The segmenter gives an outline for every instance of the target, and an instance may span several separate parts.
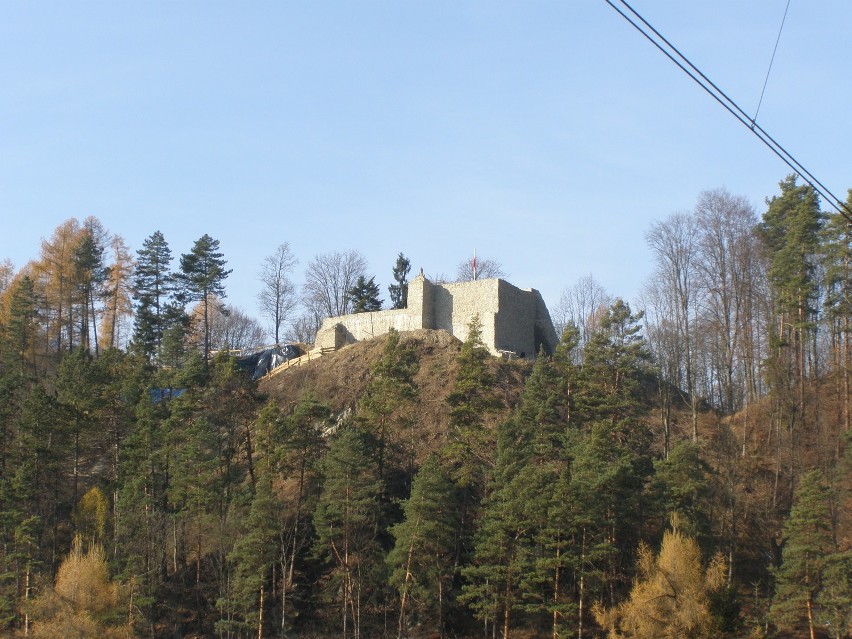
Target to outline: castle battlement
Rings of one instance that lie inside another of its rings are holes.
[[[462,341],[467,338],[468,327],[474,316],[478,316],[482,326],[482,338],[489,351],[496,355],[507,352],[530,359],[534,358],[540,347],[552,354],[558,341],[548,310],[539,292],[534,289],[520,289],[501,279],[490,279],[442,284],[432,283],[421,274],[408,284],[407,308],[360,313],[328,318],[324,321],[317,334],[315,344],[316,348],[337,349],[348,344],[386,334],[392,328],[400,332],[422,329],[444,329]]]

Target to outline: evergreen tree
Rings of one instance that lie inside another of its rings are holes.
[[[102,399],[99,392],[99,387],[104,381],[100,376],[103,371],[97,367],[91,354],[86,350],[78,348],[65,356],[61,361],[56,380],[56,395],[64,414],[61,426],[69,438],[69,454],[71,469],[71,506],[76,505],[80,495],[80,481],[84,471],[81,465],[88,456],[98,434],[97,418],[102,406]]]
[[[619,298],[607,311],[600,323],[600,329],[594,333],[584,349],[583,388],[577,399],[581,421],[589,422],[602,419],[608,420],[613,424],[623,420],[635,419],[641,411],[642,400],[639,383],[650,356],[646,342],[641,333],[642,312],[633,314],[628,304]]]
[[[500,405],[493,392],[494,379],[488,365],[490,355],[482,340],[482,332],[480,319],[475,315],[468,328],[468,335],[457,358],[458,370],[452,391],[447,400],[450,407],[450,418],[448,440],[443,452],[445,459],[450,466],[453,478],[461,487],[474,487],[480,490],[484,487],[487,469],[493,465],[493,453],[495,446],[494,434],[486,428],[485,419],[488,413]]]
[[[332,567],[325,590],[330,600],[339,607],[342,639],[360,639],[363,623],[362,616],[371,594],[375,594],[382,579],[382,550],[377,540],[380,511],[379,497],[381,488],[364,434],[350,428],[345,428],[335,438],[323,463],[324,477],[323,487],[314,518],[316,533],[316,553]]]
[[[324,434],[329,425],[331,410],[308,393],[302,397],[289,415],[284,415],[278,407],[271,403],[261,411],[258,424],[263,450],[267,451],[270,466],[277,484],[283,487],[277,494],[282,503],[280,512],[281,518],[278,528],[280,554],[278,560],[280,578],[279,591],[282,631],[289,631],[300,612],[298,605],[305,603],[308,583],[304,550],[309,547],[312,537],[311,516],[315,509],[321,486],[320,461],[325,450]]]
[[[73,251],[74,278],[80,299],[80,324],[81,346],[88,350],[98,351],[96,301],[102,296],[104,284],[109,276],[109,270],[104,263],[105,240],[106,232],[98,219],[91,217],[85,220],[82,232]]]
[[[173,323],[180,314],[173,301],[175,290],[175,283],[170,268],[172,258],[171,251],[161,231],[157,231],[143,241],[143,247],[137,253],[134,286],[134,299],[136,303],[136,308],[133,343],[150,360],[160,360],[165,332]]]
[[[711,511],[712,469],[701,456],[699,446],[691,442],[683,441],[675,445],[666,459],[654,461],[656,492],[661,497],[664,514],[668,516],[678,513],[680,527],[683,533],[695,539],[704,551],[709,551],[713,539],[710,515]]]
[[[568,518],[575,540],[578,636],[583,636],[589,620],[589,602],[604,598],[612,605],[616,600],[616,593],[627,579],[631,556],[640,538],[641,493],[645,477],[638,473],[636,455],[624,444],[619,445],[612,426],[604,422],[595,423],[575,448],[570,487]]]
[[[392,309],[403,309],[407,307],[408,282],[406,278],[411,268],[410,260],[400,252],[393,268],[393,278],[396,283],[388,286]]]
[[[803,475],[794,494],[794,505],[784,526],[783,535],[782,565],[776,571],[776,589],[770,612],[771,618],[779,628],[792,631],[797,629],[804,620],[807,624],[810,638],[815,639],[815,629],[819,605],[818,598],[825,576],[827,558],[835,552],[829,506],[830,493],[821,471],[815,470]]]
[[[808,375],[808,362],[814,359],[807,354],[811,345],[819,286],[816,268],[820,234],[823,221],[818,195],[811,186],[797,184],[797,176],[791,175],[779,183],[781,194],[767,200],[768,207],[758,228],[768,260],[768,280],[773,294],[774,312],[779,321],[769,323],[771,353],[768,359],[769,383],[773,389],[779,406],[783,408],[792,436],[794,424],[803,418],[805,411],[805,382]]]
[[[152,627],[157,614],[158,604],[167,594],[164,585],[167,581],[170,563],[174,568],[175,555],[168,556],[168,538],[175,531],[170,525],[173,516],[168,509],[168,498],[172,469],[167,423],[170,402],[164,398],[155,402],[147,392],[136,404],[132,427],[125,440],[120,461],[117,485],[116,509],[122,514],[115,527],[116,546],[119,550],[116,562],[119,574],[125,583],[132,584],[136,591],[134,598],[139,626]]]
[[[227,595],[216,603],[223,616],[215,627],[220,634],[228,636],[251,636],[264,637],[268,610],[273,603],[271,595],[275,589],[269,587],[274,564],[278,555],[278,525],[280,504],[273,493],[271,477],[265,466],[261,472],[245,524],[245,531],[237,540],[227,558],[234,565],[233,574]]]
[[[574,609],[559,590],[570,558],[566,553],[569,534],[567,513],[562,509],[568,497],[567,485],[559,473],[559,463],[553,460],[545,460],[536,454],[536,446],[520,431],[523,427],[516,419],[502,424],[499,430],[497,463],[474,537],[474,550],[470,565],[462,571],[466,579],[461,598],[486,625],[494,624],[501,629],[501,636],[509,637],[513,620],[524,614],[536,626],[551,624],[557,633],[560,619]]]
[[[390,529],[396,543],[386,559],[390,571],[389,582],[400,595],[398,637],[407,636],[413,627],[423,626],[437,630],[440,637],[444,637],[444,624],[454,572],[455,535],[459,525],[458,516],[459,498],[458,491],[444,471],[436,457],[429,457],[419,470],[412,485],[410,498],[403,503],[403,520]]]
[[[500,637],[508,639],[512,614],[521,596],[519,585],[527,563],[526,548],[522,538],[527,526],[517,500],[511,499],[511,489],[508,485],[500,487],[500,476],[491,488],[483,505],[483,512],[477,523],[478,527],[474,535],[474,546],[472,562],[462,571],[466,581],[460,599],[472,609],[476,618],[484,622],[485,626],[499,627],[502,631]]]
[[[34,282],[27,274],[11,284],[8,306],[5,313],[4,321],[0,328],[0,369],[4,368],[8,371],[15,371],[21,379],[35,376],[36,368],[36,339],[38,335],[38,322],[39,315]]]
[[[852,550],[847,550],[843,552],[835,552],[826,557],[822,573],[822,588],[817,598],[822,617],[830,634],[834,635],[835,639],[842,639],[849,636],[852,631]]]
[[[822,247],[825,288],[824,306],[832,345],[832,362],[837,379],[837,393],[843,400],[840,406],[842,420],[847,431],[852,429],[852,410],[849,405],[852,400],[852,389],[849,384],[852,379],[852,222],[838,212],[829,216],[823,230]],[[852,215],[852,190],[850,190],[845,207],[847,216]]]
[[[359,313],[376,311],[380,310],[383,302],[379,297],[379,288],[374,280],[374,276],[367,280],[364,275],[359,275],[355,285],[347,291],[347,296],[353,313]]]
[[[200,301],[203,318],[203,351],[205,362],[210,352],[210,328],[212,305],[218,303],[217,300],[225,297],[224,281],[232,271],[225,269],[226,262],[219,250],[219,241],[205,234],[194,243],[190,253],[180,255],[180,272],[178,277],[181,287],[181,299],[185,302]]]
[[[372,369],[370,380],[358,403],[357,419],[360,426],[372,434],[376,441],[379,478],[384,486],[389,472],[401,474],[404,481],[396,482],[400,486],[408,488],[414,467],[415,428],[416,422],[409,412],[418,395],[418,391],[413,378],[419,367],[414,349],[409,345],[401,343],[399,332],[392,328],[387,336],[381,357]]]
[[[566,506],[569,500],[570,461],[577,430],[572,421],[572,394],[576,389],[577,375],[572,352],[577,343],[577,332],[568,328],[553,358],[540,354],[526,383],[514,416],[498,428],[496,464],[476,536],[472,566],[464,572],[468,580],[463,595],[480,619],[501,625],[505,637],[510,631],[510,619],[525,615],[535,625],[550,623],[555,637],[563,621],[574,612],[574,604],[565,593],[568,570],[576,561],[572,556],[570,513]]]

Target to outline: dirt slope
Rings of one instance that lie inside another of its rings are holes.
[[[387,335],[354,344],[297,367],[291,368],[261,382],[261,391],[285,408],[292,406],[307,392],[311,392],[321,401],[330,405],[336,414],[353,411],[370,378],[372,368],[381,356]],[[436,450],[445,441],[449,414],[446,398],[452,390],[457,372],[456,358],[462,343],[446,331],[422,330],[401,333],[401,343],[413,345],[421,364],[415,379],[419,390],[419,397],[415,408],[417,421],[422,437],[422,456]],[[525,379],[531,369],[531,364],[524,361],[508,361],[494,358],[489,361],[496,378],[495,390],[504,407],[488,419],[495,423],[507,416],[516,404]]]

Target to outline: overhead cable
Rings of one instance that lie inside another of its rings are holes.
[[[794,171],[800,175],[819,195],[852,224],[852,216],[848,208],[789,152],[760,126],[732,99],[714,83],[682,53],[624,0],[603,0],[609,5],[731,114],[756,136],[777,156]],[[625,7],[636,19],[627,14],[617,3]]]
[[[764,96],[775,57],[783,28],[785,23],[791,0],[787,0],[785,11],[781,23],[778,34],[764,82],[757,107],[752,121],[756,122]]]

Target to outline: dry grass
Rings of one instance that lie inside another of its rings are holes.
[[[381,356],[387,336],[382,336],[351,345],[302,366],[289,369],[261,383],[261,390],[284,409],[294,406],[305,393],[312,392],[317,399],[328,404],[336,414],[355,409],[359,398],[369,382],[372,368]],[[413,346],[421,367],[414,378],[420,393],[411,415],[417,422],[419,447],[417,457],[421,459],[440,448],[446,440],[449,412],[446,400],[452,390],[458,368],[456,360],[462,343],[446,331],[423,329],[401,333],[401,344]],[[508,416],[517,403],[524,381],[531,370],[531,363],[523,361],[508,361],[495,358],[490,361],[496,380],[494,389],[504,407],[488,418],[494,424]]]

